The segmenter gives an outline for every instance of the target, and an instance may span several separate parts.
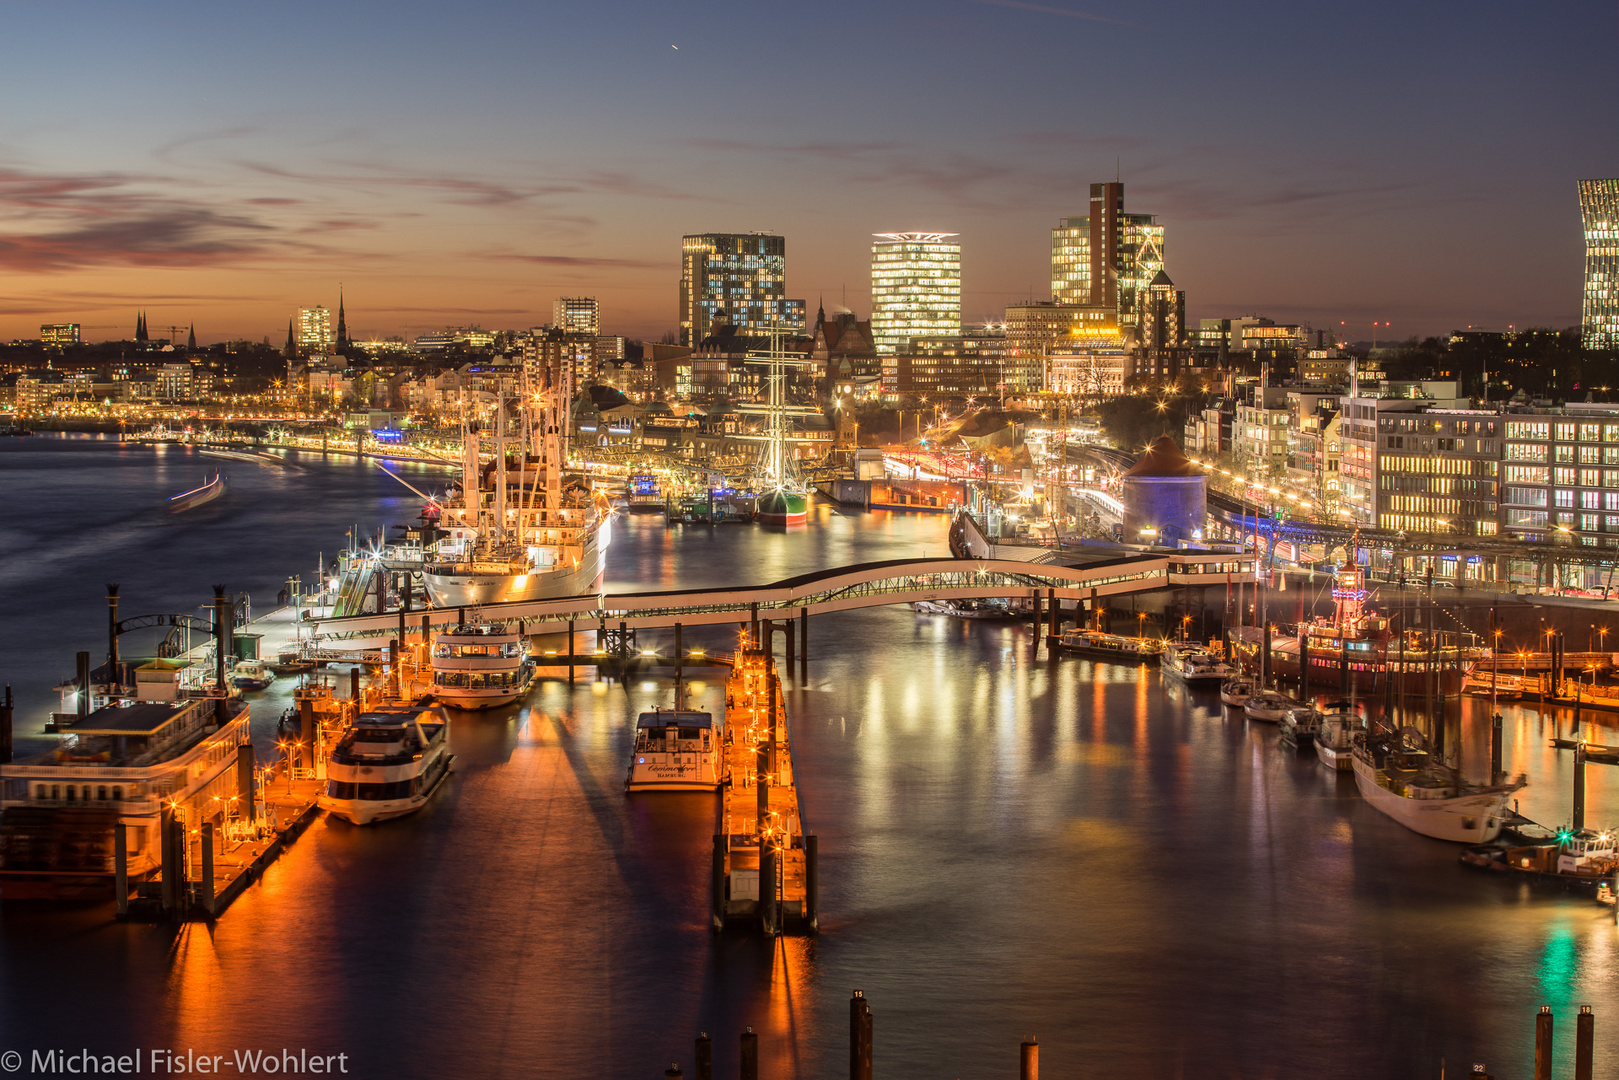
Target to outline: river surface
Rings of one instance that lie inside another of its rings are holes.
[[[764,1078],[846,1077],[849,992],[863,989],[875,1015],[876,1075],[882,1079],[1015,1076],[1019,1040],[1037,1035],[1050,1077],[1439,1077],[1485,1061],[1496,1076],[1530,1075],[1534,1011],[1546,1003],[1557,1013],[1559,1075],[1572,1075],[1573,1012],[1586,1003],[1597,1012],[1597,1076],[1619,1073],[1619,934],[1591,900],[1461,869],[1453,846],[1411,834],[1362,803],[1352,782],[1278,746],[1277,729],[1224,714],[1215,695],[1162,685],[1158,672],[1031,656],[1026,627],[952,621],[888,607],[813,619],[808,681],[790,680],[787,701],[807,825],[821,837],[821,935],[768,941],[742,930],[715,937],[706,926],[714,796],[624,796],[634,714],[670,700],[667,683],[545,682],[521,707],[453,718],[454,777],[417,816],[367,829],[322,819],[214,927],[118,924],[107,906],[0,905],[0,1052],[85,1048],[102,1055],[161,1047],[227,1056],[239,1049],[347,1054],[350,1074],[369,1077],[654,1077],[675,1060],[692,1076],[692,1039],[703,1029],[716,1039],[716,1077],[735,1077],[739,1032],[759,1032]],[[123,614],[196,610],[220,583],[268,605],[285,580],[341,547],[352,524],[365,532],[413,518],[421,501],[370,465],[314,455],[284,470],[85,438],[1,439],[0,677],[17,692],[19,753],[43,747],[38,729],[79,649],[105,653],[105,583],[122,585]],[[820,504],[804,529],[666,529],[656,517],[620,519],[609,552],[608,589],[765,582],[824,566],[946,551],[944,518],[839,511]],[[1521,809],[1543,823],[1567,820],[1572,763],[1545,744],[1569,719],[1504,705],[1507,768],[1530,774]],[[231,475],[224,499],[178,516],[160,505],[220,465]],[[1590,821],[1619,823],[1614,769],[1591,767]],[[255,704],[253,728],[264,758],[290,688],[280,683]],[[1487,701],[1464,702],[1467,760],[1487,768]],[[721,712],[717,672],[692,697]],[[409,466],[412,484],[443,487],[446,473]]]

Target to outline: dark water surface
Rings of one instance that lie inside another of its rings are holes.
[[[289,1047],[349,1056],[351,1074],[372,1077],[652,1077],[677,1058],[691,1076],[691,1040],[700,1028],[715,1036],[718,1077],[736,1076],[736,1034],[753,1025],[769,1078],[847,1076],[847,996],[861,987],[875,1011],[879,1078],[1012,1077],[1020,1038],[1037,1034],[1048,1077],[1438,1077],[1486,1061],[1497,1076],[1529,1076],[1535,1007],[1552,1004],[1559,1026],[1559,1075],[1570,1075],[1574,1007],[1590,1003],[1598,1013],[1598,1076],[1619,1072],[1619,934],[1590,900],[1462,870],[1452,846],[1413,835],[1366,807],[1346,780],[1278,747],[1275,728],[1223,715],[1214,695],[1161,684],[1157,672],[1031,657],[1025,629],[877,609],[814,619],[808,685],[792,681],[787,698],[807,822],[822,838],[822,934],[769,943],[748,932],[711,936],[706,919],[713,797],[623,795],[634,713],[669,699],[666,684],[546,683],[521,707],[453,720],[456,775],[421,814],[367,830],[323,819],[212,928],[117,924],[109,909],[0,905],[0,1051],[84,1047],[101,1054],[162,1046],[211,1054]],[[19,691],[19,734],[27,750],[77,649],[104,652],[104,582],[122,583],[125,614],[192,609],[220,582],[268,601],[288,576],[343,545],[345,529],[409,520],[420,501],[374,469],[342,458],[281,471],[228,461],[229,495],[188,515],[168,516],[159,504],[217,464],[188,451],[121,448],[101,440],[0,440],[0,483],[10,515],[0,520],[0,675]],[[805,530],[665,529],[655,518],[620,519],[609,554],[609,588],[761,582],[841,563],[944,551],[942,518],[838,513],[822,506]],[[1505,707],[1508,768],[1530,772],[1523,811],[1547,823],[1566,819],[1571,763],[1544,745],[1557,719]],[[1619,823],[1613,769],[1590,768],[1591,821]],[[265,745],[290,687],[279,683],[254,710],[255,736]],[[1485,763],[1486,702],[1465,703],[1469,759]],[[693,697],[720,711],[717,673]],[[443,484],[443,473],[418,468],[412,483]]]

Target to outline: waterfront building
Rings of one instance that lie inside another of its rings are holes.
[[[785,298],[785,240],[782,236],[763,233],[715,234],[686,235],[682,242],[682,273],[679,290],[679,344],[694,348],[720,324],[730,325],[745,333],[767,333],[773,329],[803,332],[805,313],[803,301]]]
[[[1045,388],[1047,362],[1052,353],[1067,352],[1071,342],[1091,338],[1094,333],[1110,333],[1118,330],[1117,311],[1112,308],[1057,301],[1032,302],[1008,305],[1005,310],[1006,356],[1004,382],[1007,391],[1013,393],[1037,392]]]
[[[1207,516],[1205,471],[1192,464],[1170,436],[1164,435],[1159,438],[1121,478],[1119,488],[1123,505],[1122,526],[1126,542],[1171,545],[1180,540],[1201,540]]]
[[[829,319],[822,306],[818,311],[811,337],[810,357],[815,363],[815,375],[821,378],[848,379],[879,374],[881,369],[878,359],[870,320],[860,320],[852,311],[841,311]]]
[[[971,332],[932,336],[925,335],[912,338],[904,353],[882,357],[882,395],[885,400],[896,401],[905,396],[938,396],[942,397],[995,396],[1001,392],[1007,357],[1007,341],[1004,330],[998,327],[987,327]]]
[[[48,346],[57,346],[74,345],[82,343],[81,324],[77,323],[59,323],[57,324],[41,324],[40,329],[40,339],[42,344]]]
[[[896,354],[904,351],[912,337],[959,335],[961,326],[961,248],[953,233],[904,232],[876,234],[872,249],[871,287],[873,340],[879,354]]]
[[[1416,383],[1384,383],[1375,394],[1352,393],[1345,397],[1340,423],[1340,518],[1355,524],[1419,531],[1434,531],[1441,520],[1448,522],[1463,513],[1459,503],[1489,503],[1486,525],[1479,528],[1481,536],[1495,533],[1497,517],[1493,485],[1481,483],[1495,478],[1495,472],[1483,464],[1500,458],[1499,430],[1472,429],[1474,421],[1484,422],[1494,414],[1471,413],[1454,380]],[[1454,467],[1432,464],[1447,453],[1467,458],[1468,464]],[[1467,416],[1434,417],[1426,428],[1421,414],[1433,409]],[[1423,486],[1416,478],[1425,475],[1435,480],[1466,481]],[[1384,475],[1402,477],[1383,484]],[[1456,440],[1469,439],[1466,449]]]
[[[323,352],[335,344],[330,312],[322,306],[299,309],[296,324],[295,338],[298,349],[306,351]]]
[[[1579,190],[1586,250],[1581,326],[1583,346],[1589,349],[1619,349],[1619,179],[1579,180]]]
[[[1153,215],[1124,213],[1124,184],[1115,182],[1090,185],[1089,214],[1062,219],[1052,232],[1052,293],[1059,302],[1116,310],[1120,326],[1134,326],[1139,320],[1142,293],[1164,267],[1164,230]]]
[[[599,339],[594,332],[576,331],[553,326],[531,330],[521,341],[521,351],[524,364],[528,367],[532,386],[536,389],[557,384],[558,380],[566,378],[576,392],[594,380],[599,369]]]
[[[600,334],[600,312],[598,300],[593,297],[562,297],[554,299],[552,326],[564,330],[594,335]]]
[[[155,371],[156,396],[162,400],[181,401],[195,400],[196,392],[196,371],[193,365],[187,362],[182,361],[163,364]]]
[[[1098,328],[1081,335],[1075,335],[1048,358],[1046,389],[1053,394],[1103,399],[1122,395],[1131,371],[1131,358],[1124,335],[1116,328]]]

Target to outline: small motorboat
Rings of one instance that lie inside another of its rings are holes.
[[[1323,716],[1321,712],[1308,704],[1301,704],[1287,710],[1280,721],[1281,737],[1298,748],[1308,747],[1318,737],[1322,729]]]
[[[1610,888],[1619,863],[1615,834],[1610,831],[1560,830],[1553,842],[1512,847],[1489,844],[1469,846],[1458,856],[1463,865],[1492,870],[1510,872],[1544,881],[1594,888]]]
[[[722,752],[718,730],[710,713],[692,710],[662,708],[639,715],[630,769],[626,781],[626,791],[716,791],[722,784]]]
[[[251,690],[256,691],[265,689],[275,681],[275,675],[262,660],[242,660],[236,664],[229,675],[229,680],[233,686],[243,691]]]
[[[222,496],[226,492],[227,479],[224,473],[216,473],[212,479],[198,487],[169,497],[167,504],[171,512],[183,511],[208,503]]]
[[[1220,696],[1224,704],[1240,708],[1245,705],[1255,692],[1255,685],[1251,680],[1243,678],[1228,679],[1221,685]]]
[[[1363,728],[1361,722],[1348,702],[1335,702],[1325,706],[1322,713],[1319,731],[1315,738],[1315,749],[1318,757],[1327,768],[1342,772],[1352,771],[1353,766],[1353,753],[1355,734]]]
[[[1301,703],[1278,691],[1262,690],[1252,695],[1243,707],[1245,716],[1249,719],[1275,723],[1280,723],[1289,710],[1298,707]]]
[[[920,614],[932,614],[972,620],[1014,620],[1027,618],[1023,613],[1012,610],[1004,600],[994,599],[967,599],[961,600],[940,599],[914,601],[911,607]]]

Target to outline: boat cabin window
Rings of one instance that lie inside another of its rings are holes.
[[[679,739],[694,740],[700,738],[701,728],[679,728]]]

